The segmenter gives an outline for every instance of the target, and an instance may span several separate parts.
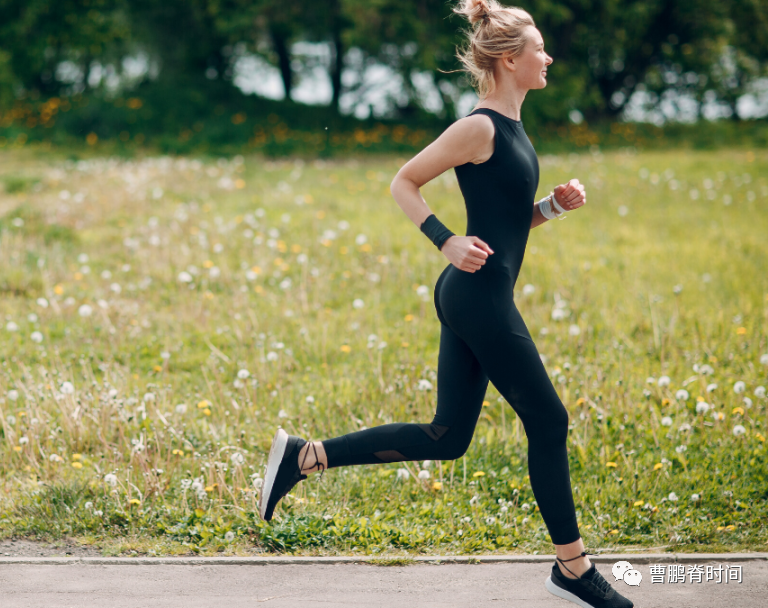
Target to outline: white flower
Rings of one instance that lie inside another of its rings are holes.
[[[380,350],[384,349],[387,345],[387,342],[385,341],[380,341],[377,347]]]
[[[115,474],[109,473],[104,476],[104,482],[109,485],[113,487],[117,485],[117,478]]]
[[[681,389],[676,392],[675,396],[677,400],[680,400],[685,401],[689,399],[689,395],[688,391],[684,389]]]
[[[666,416],[661,419],[661,424],[664,426],[671,426],[672,424],[672,418],[668,416]]]
[[[42,342],[44,338],[42,333],[38,331],[34,331],[30,336],[30,338],[33,342],[40,343]]]
[[[220,270],[217,266],[214,266],[209,269],[209,276],[212,278],[217,278],[221,275],[221,271]]]
[[[737,381],[734,385],[733,389],[735,393],[743,393],[746,388],[746,384],[742,381]]]
[[[103,516],[103,511],[101,510],[95,510],[94,509],[93,514],[95,517],[99,517]]]
[[[428,380],[424,379],[420,379],[418,382],[417,390],[422,391],[428,390],[432,390],[433,386],[432,385]]]
[[[691,495],[690,500],[694,502],[696,502],[700,500],[700,495],[697,493],[695,493]]]
[[[93,311],[92,307],[88,304],[84,304],[80,306],[78,310],[78,314],[82,317],[87,317],[91,315]]]
[[[479,501],[479,496],[477,495],[473,495],[469,502],[470,506],[471,506],[478,503]]]
[[[234,540],[235,536],[234,532],[230,530],[231,531],[227,531],[224,537],[225,541],[229,543],[233,540]]]
[[[261,488],[264,480],[257,474],[255,474],[252,478],[252,485],[257,489]]]
[[[531,284],[525,284],[522,291],[523,295],[527,296],[533,294],[535,291],[535,286]]]
[[[305,399],[307,403],[313,403],[315,402],[315,398],[314,397],[310,395],[311,396],[307,396],[306,399]]]
[[[292,281],[290,277],[286,277],[284,280],[279,283],[279,287],[284,290],[286,290],[290,288],[292,284]]]
[[[17,401],[19,397],[19,394],[17,390],[13,389],[10,389],[7,394],[7,398],[11,401]]]
[[[733,429],[733,433],[736,437],[737,436],[744,434],[746,431],[745,427],[742,425],[735,425]]]
[[[358,234],[356,238],[355,239],[356,244],[358,245],[362,245],[366,243],[367,239],[366,235],[362,234]]]
[[[121,293],[121,286],[117,283],[113,283],[110,285],[110,289],[113,293],[117,294]]]
[[[84,508],[88,510],[92,509],[93,505],[94,504],[90,501],[89,501],[84,504]]]
[[[74,387],[72,383],[67,381],[62,383],[60,389],[63,394],[73,394],[74,392]]]
[[[678,429],[679,432],[685,432],[690,431],[692,427],[691,426],[689,423],[683,423]]]
[[[717,389],[718,385],[717,383],[711,383],[707,385],[706,389],[707,393],[712,392]]]
[[[705,375],[714,373],[714,370],[710,365],[706,364],[699,367],[698,372],[699,373]],[[694,371],[697,371],[697,370],[694,369]]]
[[[408,470],[404,468],[400,468],[398,469],[397,470],[397,479],[400,480],[404,480],[408,478],[409,476]]]
[[[167,360],[170,359],[171,355],[170,352],[166,351],[162,351],[160,354],[160,356],[163,360]]]
[[[520,508],[525,511],[530,510],[530,505],[526,502],[527,503],[523,503]]]
[[[680,454],[687,450],[687,446],[685,445],[680,445],[675,448],[676,452]]]
[[[768,365],[768,353],[761,355],[760,359],[760,363],[763,365]]]
[[[27,317],[29,322],[34,323],[38,322],[38,318],[37,314],[34,313],[30,313]]]
[[[237,377],[240,379],[247,379],[250,375],[249,371],[246,369],[240,369],[237,373]]]
[[[18,330],[18,326],[15,322],[11,321],[9,321],[6,326],[6,330],[10,332],[14,332]]]
[[[677,501],[678,499],[678,497],[675,492],[671,492],[668,497],[668,500],[673,501]]]
[[[49,458],[51,462],[63,462],[63,458],[57,454],[51,454]]]
[[[646,379],[646,383],[649,384],[654,384],[656,383],[656,379],[653,377],[647,377]]]
[[[48,300],[43,297],[41,297],[36,300],[37,305],[43,308],[47,308],[49,304]]]
[[[578,336],[581,332],[581,330],[579,326],[575,324],[571,324],[569,328],[569,335],[574,336]]]
[[[360,309],[364,307],[364,302],[362,299],[358,298],[353,301],[353,307],[357,309]]]
[[[192,480],[188,479],[183,479],[180,481],[180,485],[183,491],[184,490],[189,489],[192,483]]]
[[[189,272],[183,271],[181,272],[180,272],[177,278],[179,282],[186,283],[190,283],[193,279],[192,275]]]
[[[233,465],[237,466],[241,466],[244,462],[245,461],[244,457],[241,453],[237,452],[236,452],[231,455],[230,459]]]
[[[696,405],[696,413],[705,413],[710,409],[710,405],[706,402],[702,401],[698,401]]]
[[[766,388],[761,385],[757,387],[756,388],[753,394],[759,398],[764,398],[766,395]]]
[[[422,469],[429,469],[432,465],[432,461],[430,460],[426,460],[422,462]]]
[[[504,505],[500,507],[500,512],[503,513],[507,513],[508,511],[508,507],[505,505]]]
[[[495,524],[496,521],[495,517],[490,516],[486,518],[486,524],[490,526],[491,525]]]
[[[529,518],[525,517],[522,521],[521,524],[524,525],[529,521]]]
[[[751,408],[752,406],[752,400],[748,397],[744,397],[743,400],[743,402],[747,408]]]
[[[278,413],[278,417],[281,418],[287,418],[288,416],[288,414],[284,409],[280,409]]]
[[[21,436],[19,439],[19,445],[24,445],[28,443],[29,441],[28,437],[26,436]]]
[[[658,380],[657,383],[659,387],[665,387],[669,385],[671,381],[669,376],[663,375],[665,376],[661,376]]]
[[[567,310],[560,308],[556,308],[552,310],[551,316],[552,320],[558,321],[563,319],[567,317],[569,313]]]
[[[425,470],[421,470],[420,472],[419,470],[418,477],[420,479],[429,479],[430,475],[429,471]]]
[[[274,361],[278,359],[278,355],[275,351],[271,351],[267,353],[266,358],[267,361]]]
[[[182,414],[186,413],[187,409],[187,405],[183,403],[182,403],[175,405],[175,409],[176,413]]]
[[[153,402],[155,401],[155,397],[154,393],[148,392],[143,395],[143,401],[146,402]]]

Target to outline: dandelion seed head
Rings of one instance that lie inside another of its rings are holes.
[[[244,464],[245,460],[243,454],[242,454],[238,452],[234,452],[230,457],[230,459],[233,465],[237,466],[241,466]]]
[[[664,426],[671,426],[672,424],[672,418],[668,416],[666,416],[661,419],[661,424]]]
[[[19,397],[19,393],[16,389],[12,389],[7,392],[7,398],[11,401],[17,401]],[[15,417],[14,419],[14,424],[15,422]]]
[[[713,392],[718,388],[718,384],[716,383],[711,383],[707,385],[706,390],[709,393]]]
[[[182,414],[186,413],[187,409],[187,405],[184,403],[180,403],[175,406],[175,409],[176,413]]]
[[[687,390],[683,389],[679,389],[675,394],[676,399],[681,401],[685,401],[689,399],[689,394]]]
[[[535,291],[535,286],[532,284],[527,284],[523,286],[522,292],[524,296],[528,296],[534,293]]]
[[[744,392],[746,388],[746,386],[745,382],[741,381],[738,381],[734,384],[733,391],[738,394]]]
[[[403,468],[398,468],[396,473],[398,481],[399,480],[404,480],[408,478],[409,474],[407,470]]]
[[[47,308],[49,304],[48,300],[43,297],[41,297],[36,300],[37,305],[41,307],[42,308]]]
[[[18,330],[18,326],[15,322],[11,321],[9,321],[6,325],[6,330],[10,332],[14,332]]]
[[[104,476],[104,482],[108,485],[115,487],[117,484],[117,476],[111,473],[109,473]]]
[[[569,335],[574,336],[578,336],[581,332],[581,330],[579,326],[575,324],[571,324],[569,328]]]
[[[764,398],[766,395],[766,389],[763,385],[756,387],[755,392],[754,390],[754,395],[759,398]]]
[[[668,500],[673,501],[677,501],[678,499],[678,497],[675,492],[671,492],[668,496]]]
[[[423,470],[421,470],[418,474],[418,478],[421,479],[429,479],[430,475],[429,471]]]
[[[61,384],[60,390],[62,394],[73,394],[74,392],[74,385],[70,382],[66,381]]]
[[[664,387],[668,386],[671,382],[671,380],[669,376],[664,375],[658,378],[657,385],[660,387]]]
[[[93,310],[91,306],[87,304],[84,304],[80,306],[78,310],[78,314],[82,317],[88,317],[92,315]]]
[[[744,426],[742,425],[735,425],[732,432],[735,436],[739,436],[745,434],[746,430]]]
[[[250,372],[246,369],[240,369],[237,373],[237,377],[242,380],[246,379],[250,376]]]

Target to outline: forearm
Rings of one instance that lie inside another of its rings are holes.
[[[395,177],[390,186],[390,190],[393,197],[399,206],[419,229],[423,223],[432,213],[421,194],[419,189],[414,182],[404,178]]]
[[[534,204],[534,210],[530,228],[532,229],[550,220],[544,217],[540,209],[540,201]]]

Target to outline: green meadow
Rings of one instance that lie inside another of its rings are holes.
[[[335,469],[301,482],[281,504],[271,524],[260,521],[256,507],[271,439],[278,425],[307,439],[321,439],[393,421],[430,422],[435,406],[439,326],[432,298],[434,283],[448,261],[404,214],[389,193],[389,184],[406,157],[368,155],[329,160],[153,156],[129,159],[88,154],[79,158],[29,146],[0,152],[0,537],[74,538],[109,554],[379,554],[386,560],[424,554],[553,552],[527,477],[527,441],[520,421],[491,384],[470,451],[457,461],[396,463]],[[768,418],[768,150],[732,149],[712,151],[614,151],[540,156],[541,180],[537,199],[575,176],[586,186],[587,206],[532,230],[515,298],[568,412],[570,472],[582,535],[588,551],[765,551],[768,540]],[[457,234],[464,234],[466,211],[452,170],[421,188],[432,211]]]

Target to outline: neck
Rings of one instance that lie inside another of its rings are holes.
[[[521,120],[521,111],[522,105],[528,90],[518,88],[512,79],[502,80],[497,85],[493,93],[480,101],[475,107],[475,109],[483,107],[492,109],[515,120]]]

